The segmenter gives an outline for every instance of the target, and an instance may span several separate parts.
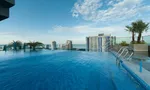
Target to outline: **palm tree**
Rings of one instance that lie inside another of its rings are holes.
[[[3,51],[7,51],[7,45],[4,45]]]
[[[18,49],[16,48],[21,49],[22,47],[22,42],[20,41],[14,41],[10,43],[9,42],[8,47],[13,47],[15,51],[16,50]]]
[[[126,29],[125,30],[132,33],[132,43],[136,42],[135,41],[135,31],[132,26],[126,26]],[[133,23],[132,24],[133,26]]]
[[[149,27],[149,23],[146,23],[141,20],[137,20],[139,21],[134,22],[134,24],[133,28],[137,30],[136,31],[138,34],[137,42],[140,43],[141,41],[142,34],[145,30],[145,33],[147,31]]]
[[[35,52],[36,46],[43,46],[43,43],[39,42],[30,42],[26,44],[30,46],[30,51],[32,48]]]
[[[27,43],[24,43],[23,46],[24,53],[26,50]]]

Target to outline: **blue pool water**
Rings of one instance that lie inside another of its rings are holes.
[[[23,52],[0,52],[0,90],[144,90],[133,78],[129,76],[129,75],[124,69],[120,68],[118,68],[115,64],[115,58],[111,53],[89,52],[67,51],[42,51],[40,52],[25,53]]]

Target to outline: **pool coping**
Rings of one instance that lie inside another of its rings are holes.
[[[129,74],[133,77],[134,77],[134,79],[138,81],[140,84],[141,85],[147,90],[150,90],[150,86],[147,84],[149,83],[147,83],[141,78],[140,77],[139,75],[138,75],[134,72],[121,60],[121,64],[124,69],[126,69],[126,72],[127,70]]]
[[[124,62],[122,58],[118,58],[115,54],[117,52],[112,52],[113,55],[119,59],[120,59],[120,63],[125,70],[137,81],[141,84],[139,85],[142,85],[146,90],[150,90],[150,82],[149,84],[144,80],[136,73],[130,68],[128,68],[130,67],[126,64],[130,62],[125,61]],[[144,67],[143,69],[145,70]]]

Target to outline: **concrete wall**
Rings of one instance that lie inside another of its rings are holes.
[[[148,56],[148,45],[146,44],[133,44],[131,45],[134,50],[134,54],[137,55]]]
[[[148,51],[148,45],[146,44],[132,44],[132,46],[135,52],[136,51]]]

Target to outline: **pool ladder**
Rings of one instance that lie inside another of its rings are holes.
[[[105,51],[109,51],[110,47],[110,42],[108,42],[104,45],[100,46],[101,50],[104,46],[104,49]]]
[[[131,60],[134,53],[133,49],[129,47],[121,47],[118,52],[117,55],[118,57],[116,58],[122,58],[120,57],[124,58],[129,61],[130,60]],[[123,54],[124,54],[124,55],[123,56]]]

